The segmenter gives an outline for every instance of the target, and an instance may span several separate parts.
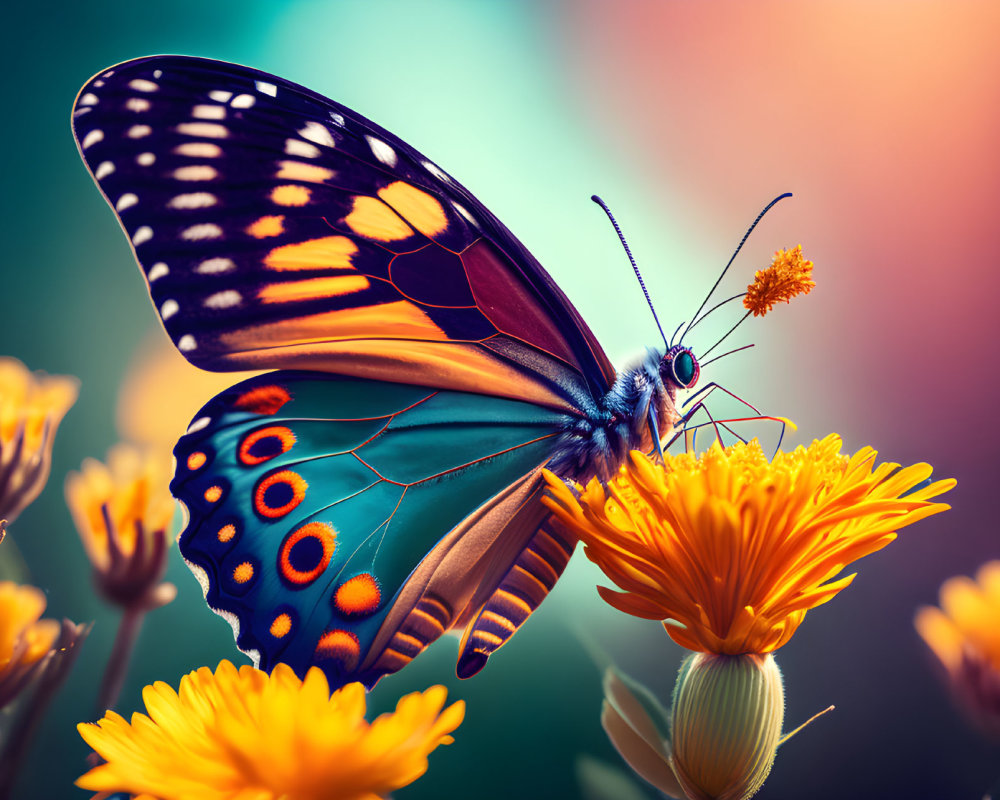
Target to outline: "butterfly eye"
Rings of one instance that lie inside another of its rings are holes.
[[[681,388],[690,388],[697,382],[700,372],[700,368],[692,352],[687,347],[674,347],[665,355],[661,364],[661,376],[670,380]]]

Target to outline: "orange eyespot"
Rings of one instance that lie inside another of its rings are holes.
[[[193,471],[201,468],[207,462],[207,457],[205,453],[198,451],[199,452],[194,452],[189,455],[186,462],[188,469]]]
[[[296,441],[294,433],[288,428],[284,426],[270,426],[250,432],[242,441],[239,446],[239,458],[242,463],[249,466],[256,465],[289,451]]]
[[[325,632],[320,638],[316,648],[315,655],[316,659],[328,659],[339,661],[345,671],[350,671],[356,666],[360,655],[360,647],[358,637],[349,631],[336,629]]]
[[[233,570],[232,577],[235,582],[239,584],[245,584],[253,578],[254,574],[254,567],[248,560],[241,563]]]
[[[275,519],[286,515],[301,503],[304,498],[308,485],[301,476],[291,470],[282,470],[266,477],[258,483],[254,496],[254,508],[262,516]]]
[[[327,567],[336,548],[336,532],[331,525],[321,522],[310,522],[288,534],[283,543],[279,552],[279,569],[283,577],[295,584],[303,585],[314,581]]]
[[[245,392],[237,398],[233,404],[235,408],[262,415],[274,415],[287,403],[292,399],[287,389],[277,385],[266,385],[253,388]]]
[[[210,503],[215,503],[220,500],[223,494],[223,490],[221,486],[217,485],[214,485],[205,490],[204,495],[205,500]]]
[[[378,608],[381,597],[381,590],[377,580],[371,573],[363,573],[353,577],[340,586],[337,590],[334,599],[337,610],[348,616],[355,616],[371,614]]]
[[[230,541],[235,537],[236,529],[234,524],[225,524],[217,533],[217,538],[220,543],[225,543]]]
[[[272,636],[276,638],[282,638],[288,634],[292,627],[292,621],[289,613],[281,613],[275,617],[269,629]]]

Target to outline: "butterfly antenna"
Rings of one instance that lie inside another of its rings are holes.
[[[784,199],[792,196],[792,193],[786,192],[773,199],[765,207],[758,215],[746,232],[723,270],[695,314],[692,318],[692,323],[688,325],[681,337],[679,342],[683,342],[684,337],[693,325],[732,264],[744,245],[749,236],[767,212],[780,201]]]
[[[669,350],[670,345],[665,335],[638,267],[622,232],[611,211],[602,199],[596,195],[592,195],[591,199],[601,207],[605,212],[613,225],[616,232],[619,237],[639,282],[640,286],[649,306],[657,326],[666,346]]]

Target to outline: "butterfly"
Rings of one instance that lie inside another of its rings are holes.
[[[640,362],[617,373],[593,334],[559,287],[514,235],[454,178],[406,143],[350,109],[289,81],[242,66],[192,57],[160,56],[131,60],[99,73],[80,90],[71,120],[80,154],[128,238],[159,317],[176,348],[195,366],[209,370],[277,370],[237,384],[206,403],[177,444],[172,492],[188,512],[178,549],[202,585],[208,605],[232,624],[238,645],[263,670],[285,661],[301,675],[313,664],[322,668],[333,686],[360,679],[368,686],[403,667],[446,630],[461,632],[457,670],[461,678],[476,674],[540,604],[564,570],[576,544],[539,503],[545,467],[568,481],[611,476],[631,449],[651,450],[678,421],[677,392],[695,385],[701,369],[692,351],[681,344],[650,351]]]

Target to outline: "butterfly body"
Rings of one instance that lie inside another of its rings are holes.
[[[697,381],[697,362],[686,347],[650,352],[619,374],[565,295],[520,242],[458,182],[403,141],[351,110],[278,77],[234,65],[176,55],[130,61],[97,75],[83,88],[74,108],[74,132],[82,156],[121,224],[145,276],[153,304],[176,347],[196,366],[213,370],[276,369],[221,393],[204,407],[174,449],[178,467],[171,489],[190,514],[178,543],[213,608],[233,625],[238,645],[266,669],[283,660],[301,673],[316,663],[335,684],[361,679],[369,685],[400,668],[448,629],[463,632],[457,672],[471,676],[517,630],[553,587],[576,545],[538,503],[544,466],[570,481],[611,476],[632,448],[650,450],[678,420],[676,393]]]

